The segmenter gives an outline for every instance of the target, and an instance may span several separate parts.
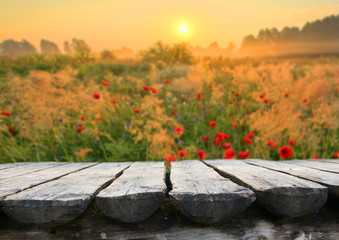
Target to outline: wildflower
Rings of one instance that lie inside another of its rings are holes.
[[[238,126],[238,124],[236,123],[232,123],[232,126],[235,128],[239,127]]]
[[[259,98],[263,99],[264,98],[264,94],[259,94]]]
[[[178,155],[181,157],[185,157],[187,155],[187,151],[183,150],[178,150]]]
[[[143,90],[148,91],[150,88],[147,86],[143,86],[143,88],[142,86]]]
[[[110,83],[103,81],[101,81],[101,84],[108,87],[109,85],[110,87]]]
[[[174,130],[179,134],[177,135],[182,135],[183,131],[183,128],[181,127],[175,127],[175,129]]]
[[[288,141],[289,145],[293,147],[295,143],[294,140],[290,140]]]
[[[98,146],[100,144],[98,142],[94,142],[94,146]]]
[[[216,124],[216,121],[211,121],[209,124],[209,125],[211,128],[216,126],[217,122]]]
[[[92,95],[94,99],[100,99],[100,94],[96,93],[92,93],[94,94]]]
[[[219,146],[221,141],[223,141],[219,139],[221,138],[216,138],[212,141],[218,146]]]
[[[103,119],[101,117],[97,117],[96,120],[97,121],[101,121]]]
[[[59,118],[59,122],[63,122],[63,119],[61,118]]]
[[[303,99],[304,104],[305,103],[309,100],[305,98],[306,99]]]
[[[81,121],[85,121],[85,117],[83,116],[81,116],[80,119]]]
[[[248,139],[249,138],[253,138],[254,137],[254,133],[251,132],[247,134]]]
[[[60,133],[64,136],[67,134],[64,132]]]
[[[285,98],[289,97],[290,93],[286,93],[284,94]]]
[[[117,103],[118,101],[117,100],[112,98],[111,101],[113,103]]]
[[[274,140],[270,139],[268,140],[267,141],[267,145],[273,148],[276,148],[277,146],[277,144]]]
[[[202,95],[203,94],[199,93],[198,92],[197,97],[200,101],[202,99]]]
[[[235,93],[235,96],[238,97],[239,95],[239,93]]]
[[[16,133],[14,129],[10,126],[7,126],[8,130],[12,136],[16,135]]]
[[[197,154],[200,160],[202,160],[206,158],[206,154],[204,150],[199,150],[198,149]]]
[[[156,95],[157,91],[155,88],[151,87],[150,88],[150,89],[154,95],[155,93]]]
[[[126,126],[129,127],[130,126],[130,122],[126,122]]]
[[[252,142],[250,138],[244,137],[243,139],[246,144],[251,144]]]
[[[181,140],[179,140],[178,143],[178,145],[182,145],[184,142]]]
[[[225,150],[224,155],[224,159],[233,159],[234,155],[235,154],[233,149],[232,148],[228,148],[230,149]]]
[[[216,136],[220,141],[223,141],[225,139],[229,139],[229,135],[225,134],[227,133],[218,132],[217,131]]]
[[[268,99],[264,99],[264,103],[268,104],[269,102],[269,100]]]
[[[134,111],[137,115],[140,111],[140,109],[136,109],[138,108],[134,109]]]
[[[170,83],[170,80],[168,79],[164,79],[165,84],[166,83]]]
[[[228,142],[227,143],[223,143],[222,146],[224,149],[228,149],[232,147],[232,144]]]
[[[319,158],[315,153],[312,157],[312,159],[319,159]]]
[[[77,129],[78,132],[82,132],[84,129],[84,127],[82,126],[78,126]]]
[[[339,151],[337,152],[335,152],[334,155],[335,158],[339,158]]]
[[[174,115],[177,114],[176,110],[172,110],[172,114]]]
[[[279,153],[281,157],[282,158],[284,159],[289,158],[291,157],[293,153],[293,149],[291,147],[287,146],[283,146],[279,149]]]
[[[233,103],[233,101],[229,101],[229,104],[232,105]]]
[[[301,114],[297,114],[297,118],[301,119],[302,117],[302,115]]]
[[[166,161],[169,162],[174,162],[175,161],[175,157],[172,155],[169,155],[165,156]]]
[[[202,138],[204,142],[207,142],[208,141],[208,137],[207,136],[203,136]]]
[[[311,115],[312,118],[316,115],[312,112]]]
[[[244,152],[246,151],[242,151],[238,153],[238,157],[243,160],[244,159],[249,158],[250,157],[250,153],[248,151]]]
[[[13,115],[9,112],[4,111],[0,111],[0,115],[1,114],[8,116],[9,116]]]
[[[176,103],[173,103],[172,106],[175,107],[176,107]]]

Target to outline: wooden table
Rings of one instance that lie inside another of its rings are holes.
[[[211,224],[221,222],[243,213],[255,202],[271,214],[281,217],[297,217],[312,214],[322,208],[327,202],[328,197],[338,201],[339,191],[339,160],[301,160],[278,162],[250,159],[252,160],[213,160],[199,161],[195,160],[172,162],[171,173],[167,173],[163,162],[81,163],[61,163],[57,162],[0,164],[0,208],[5,214],[18,223],[60,225],[71,221],[77,218],[91,205],[95,204],[105,216],[119,222],[131,223],[144,221],[162,206],[170,204],[195,223]]]

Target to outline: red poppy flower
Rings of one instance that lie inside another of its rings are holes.
[[[96,120],[97,121],[101,121],[103,119],[101,117],[97,117]]]
[[[115,99],[111,99],[112,104],[113,103],[117,103],[118,101]]]
[[[172,110],[172,114],[174,115],[177,114],[176,110]]]
[[[238,157],[243,160],[244,159],[249,158],[251,156],[249,152],[248,151],[244,152],[246,151],[242,151],[238,153]]]
[[[314,113],[311,113],[311,114],[312,119],[315,115]]]
[[[110,83],[103,81],[101,81],[101,84],[105,86],[110,86]]]
[[[150,88],[153,94],[156,94],[157,92],[157,90],[155,88],[151,87]]]
[[[206,158],[206,154],[204,150],[199,150],[198,149],[197,154],[200,160],[202,160]]]
[[[207,136],[203,136],[202,138],[204,142],[207,142],[208,141],[208,137]]]
[[[209,125],[211,128],[216,126],[217,122],[216,124],[216,121],[211,121],[209,124]]]
[[[235,93],[235,96],[238,97],[239,95],[239,93]]]
[[[338,93],[339,91],[339,89],[335,89],[335,93]]]
[[[264,99],[264,103],[268,104],[269,102],[269,100],[268,99]]]
[[[176,103],[173,103],[172,106],[175,107],[176,107]]]
[[[135,110],[134,108],[134,111],[137,115],[140,111],[140,109],[136,108]]]
[[[143,88],[142,86],[143,90],[148,91],[150,88],[147,86],[143,86]]]
[[[197,97],[199,100],[202,99],[202,95],[203,94],[199,93],[198,92]]]
[[[93,93],[92,97],[95,99],[100,99],[100,94],[96,93]]]
[[[216,138],[212,141],[218,146],[220,146],[220,144],[221,140],[218,138]]]
[[[244,142],[247,144],[251,144],[252,142],[252,140],[247,137],[244,137]]]
[[[284,94],[285,98],[289,97],[290,93],[286,93]]]
[[[10,133],[10,134],[14,136],[15,134],[16,136],[16,133],[14,129],[10,126],[7,126],[8,130]]]
[[[236,92],[233,90],[230,92],[233,94]]]
[[[229,135],[225,133],[219,132],[216,133],[217,138],[221,139],[219,140],[221,141],[225,139],[230,139]]]
[[[166,83],[170,83],[170,80],[168,79],[164,79],[165,84]]]
[[[305,102],[305,103],[309,100],[305,98],[304,100],[303,98],[303,102]]]
[[[294,140],[290,140],[288,141],[289,145],[293,147],[295,143],[295,141]]]
[[[84,129],[84,127],[82,126],[78,126],[77,129],[78,132],[82,132]]]
[[[301,119],[302,117],[302,115],[301,114],[297,114],[297,118]]]
[[[224,149],[227,149],[232,147],[232,144],[228,142],[227,143],[223,143],[222,146]]]
[[[167,162],[171,162],[175,161],[175,157],[172,155],[169,155],[165,156],[165,158]]]
[[[253,138],[255,136],[254,133],[251,132],[247,134],[248,139],[249,138]]]
[[[181,127],[175,127],[174,131],[175,130],[179,135],[182,135],[183,131],[183,128]]]
[[[267,145],[273,148],[276,148],[277,146],[277,144],[274,140],[270,139],[268,140],[267,141]]]
[[[312,157],[312,159],[319,159],[319,158],[315,153]]]
[[[178,150],[178,155],[181,157],[185,157],[187,155],[187,151],[183,150]]]
[[[233,101],[229,101],[229,104],[232,105],[233,103]]]
[[[335,152],[334,155],[335,158],[339,158],[339,152]]]
[[[259,98],[263,99],[264,98],[264,94],[260,94],[259,97]]]
[[[233,149],[232,148],[228,148],[230,149],[225,150],[224,155],[224,159],[232,159],[233,158],[235,154]]]
[[[235,128],[239,127],[238,126],[238,124],[236,123],[232,123],[232,126]]]
[[[279,153],[281,157],[282,158],[284,159],[289,158],[291,157],[293,153],[293,149],[291,147],[287,146],[283,146],[279,149]]]
[[[4,111],[0,111],[0,115],[1,114],[8,116],[9,116],[13,115],[9,112]]]

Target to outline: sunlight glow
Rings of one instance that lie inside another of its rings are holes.
[[[182,34],[186,34],[188,31],[188,27],[185,25],[180,25],[179,28],[179,32]]]

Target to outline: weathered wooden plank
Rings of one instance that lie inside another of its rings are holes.
[[[286,173],[295,176],[316,182],[325,186],[328,187],[329,197],[339,198],[339,174],[328,172],[292,164],[287,164],[283,162],[268,161],[266,160],[248,159],[250,160],[245,160],[245,162],[259,166]]]
[[[323,206],[327,200],[328,189],[321,185],[313,182],[289,175],[249,164],[239,160],[209,160],[204,162],[218,171],[221,175],[231,179],[238,184],[249,188],[255,192],[257,202],[272,213],[281,216],[302,216],[314,212]]]
[[[21,162],[19,163],[12,163],[0,164],[0,170],[6,169],[8,168],[17,167],[22,165],[29,164],[25,162]]]
[[[129,163],[102,163],[70,174],[53,181],[48,182],[7,197],[3,202],[3,209],[6,214],[16,221],[21,223],[40,224],[61,224],[73,220],[86,210],[87,206],[99,191],[108,185],[126,168],[131,164]]]
[[[129,168],[125,170],[123,174],[109,186],[103,190],[97,195],[96,200],[99,207],[106,216],[124,222],[132,222],[143,221],[154,213],[160,206],[165,196],[167,189],[165,181],[166,175],[166,170],[163,162],[134,162]]]
[[[37,163],[25,164],[15,167],[4,169],[0,171],[0,181],[4,179],[9,179],[14,177],[23,175],[31,173],[40,171],[46,169],[55,167],[61,165],[66,164],[68,163],[62,162],[35,162]]]
[[[339,159],[306,159],[309,161],[324,162],[328,163],[332,163],[339,164]]]
[[[312,168],[324,171],[336,173],[339,173],[339,164],[332,163],[326,162],[311,161],[303,160],[291,160],[287,161],[284,161],[284,163],[293,164],[306,167]]]
[[[171,202],[184,214],[192,220],[192,221],[200,223],[214,223],[242,212],[255,201],[255,195],[253,191],[244,187],[237,185],[230,180],[222,177],[215,171],[201,162],[196,160],[172,162],[170,177],[173,189],[169,193]]]
[[[45,169],[38,172],[34,172],[24,175],[15,177],[8,179],[4,179],[0,181],[0,208],[3,199],[7,196],[21,191],[45,182],[53,180],[75,171],[92,166],[97,163],[69,163],[69,164],[57,166],[51,169]]]

